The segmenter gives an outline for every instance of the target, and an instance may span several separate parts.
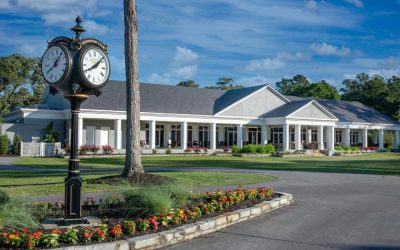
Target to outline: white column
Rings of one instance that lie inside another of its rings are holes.
[[[328,126],[327,129],[327,149],[332,150],[334,150],[335,144],[335,135],[334,126]]]
[[[385,130],[381,129],[379,131],[379,149],[384,149],[384,131]]]
[[[344,145],[346,146],[350,146],[350,128],[346,128],[344,131],[344,139],[343,137],[344,141]]]
[[[295,125],[295,148],[296,150],[300,150],[302,149],[301,136],[301,125]]]
[[[318,126],[317,130],[317,134],[318,148],[319,150],[323,150],[324,148],[324,144],[323,137],[324,139],[323,130],[323,126]]]
[[[399,149],[400,145],[400,143],[399,130],[394,130],[394,148],[395,150]]]
[[[289,124],[284,124],[283,127],[283,151],[288,151],[289,149]]]
[[[78,147],[83,145],[83,118],[78,118]]]
[[[311,129],[307,129],[306,132],[306,144],[308,144],[312,142],[312,130]]]
[[[216,137],[217,133],[216,135],[217,129],[217,124],[215,123],[211,123],[210,126],[210,148],[211,150],[215,150],[216,148],[217,143],[216,141],[217,135]]]
[[[186,149],[187,147],[187,122],[181,122],[181,147],[182,149]]]
[[[242,147],[243,145],[243,126],[242,124],[238,124],[237,127],[237,146]]]
[[[362,146],[363,148],[367,148],[368,146],[368,131],[367,129],[363,129],[362,132]]]
[[[268,143],[267,132],[267,126],[263,125],[261,127],[261,143],[262,145],[266,145]]]
[[[122,144],[121,123],[121,119],[117,119],[115,120],[114,121],[114,135],[115,149],[120,149],[122,148]]]
[[[156,147],[156,121],[153,120],[149,122],[149,143],[150,149],[155,149]]]

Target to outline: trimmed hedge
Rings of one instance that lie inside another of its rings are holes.
[[[238,146],[233,146],[232,148],[232,152],[233,154],[237,153],[246,154],[271,154],[275,152],[276,151],[274,145],[270,144],[263,145],[247,144],[241,148]]]

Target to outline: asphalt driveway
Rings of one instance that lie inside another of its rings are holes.
[[[231,250],[240,249],[400,249],[400,177],[389,176],[321,173],[287,172],[279,172],[265,171],[265,173],[277,176],[279,180],[269,183],[274,189],[294,194],[295,204],[249,221],[238,224],[204,237],[199,238],[167,248],[172,249],[220,250],[227,249]]]

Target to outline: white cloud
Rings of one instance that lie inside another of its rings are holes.
[[[280,60],[275,58],[271,59],[272,58],[265,58],[267,59],[259,60],[254,60],[249,63],[245,68],[246,71],[267,70],[272,70],[281,68],[285,67],[285,63],[284,62]]]
[[[363,6],[363,2],[360,0],[345,0],[346,2],[359,8],[362,8]]]
[[[391,76],[396,76],[400,77],[400,68],[395,68],[391,69],[375,69],[366,71],[364,72],[370,76],[377,75],[379,75],[385,78],[386,79],[393,77]],[[358,73],[347,73],[349,74],[345,74],[344,77],[346,79],[355,79]]]
[[[161,74],[157,73],[152,73],[148,78],[148,82],[165,83],[171,83],[178,82],[182,80],[186,80],[191,79],[196,75],[198,70],[198,66],[196,62],[199,57],[198,54],[187,48],[176,46],[176,52],[174,56],[171,60],[171,66],[169,72]]]
[[[394,69],[389,69],[371,70],[366,73],[371,76],[374,75],[379,75],[387,79],[387,78],[391,78],[393,76],[400,76],[400,69],[398,68]]]
[[[88,32],[88,34],[97,35],[102,35],[106,34],[109,30],[110,29],[106,26],[102,24],[96,23],[95,21],[91,20],[87,20],[82,24]]]
[[[189,79],[191,78],[197,74],[197,69],[198,69],[197,65],[188,65],[190,66],[186,66],[178,68],[173,69],[173,75],[181,79]]]
[[[147,80],[150,83],[159,83],[170,84],[174,81],[171,80],[171,75],[168,73],[162,74],[162,75],[155,73],[154,73],[150,75]]]
[[[348,55],[351,51],[349,48],[345,47],[339,47],[334,45],[328,44],[324,42],[325,43],[320,44],[316,44],[314,43],[310,45],[310,48],[317,54],[325,56],[331,56],[329,55],[338,56],[344,56]]]
[[[392,56],[385,58],[360,58],[354,59],[352,62],[356,65],[354,66],[369,68],[391,68],[400,67],[400,59]]]
[[[243,77],[236,80],[235,81],[237,84],[245,86],[253,86],[267,84],[273,86],[277,80],[275,79],[268,78],[261,76],[253,76],[251,77]]]
[[[277,54],[276,58],[285,61],[294,61],[303,60],[307,60],[309,59],[309,55],[306,54],[301,52],[289,53],[291,52],[282,51]]]
[[[307,1],[306,2],[306,7],[307,9],[316,10],[318,6],[317,7],[317,2],[314,0],[309,0]]]
[[[10,1],[8,0],[4,0],[0,1],[0,10],[3,10],[1,9],[6,10],[11,9],[13,7]]]
[[[173,59],[173,62],[179,65],[184,65],[189,64],[195,62],[198,58],[199,57],[198,54],[187,48],[177,46],[176,49],[176,54]]]
[[[34,57],[41,56],[45,50],[46,48],[46,44],[44,43],[35,43],[37,44],[23,43],[25,44],[18,45],[16,48],[17,52],[25,56],[30,57]]]

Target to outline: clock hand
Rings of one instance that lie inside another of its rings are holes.
[[[101,62],[104,58],[103,56],[99,61],[94,64],[89,68],[83,71],[86,72],[98,67]]]
[[[59,60],[62,54],[62,52],[55,61],[52,67],[48,70],[47,71],[48,74],[53,68],[57,67],[58,63]]]

